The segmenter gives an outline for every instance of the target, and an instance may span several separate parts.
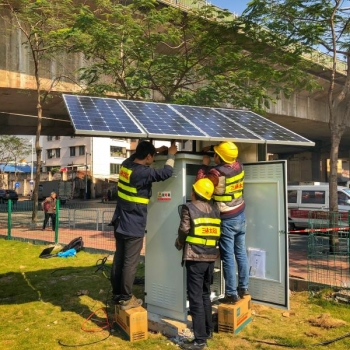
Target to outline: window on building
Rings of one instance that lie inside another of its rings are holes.
[[[69,147],[70,151],[70,155],[71,157],[76,155],[76,152],[75,147]]]
[[[49,159],[53,158],[53,154],[54,150],[50,149],[48,150],[47,151],[47,158]]]
[[[111,146],[110,147],[110,156],[113,157],[126,157],[126,149],[125,147]]]
[[[55,158],[60,158],[60,149],[58,148],[56,149],[51,149],[47,150],[47,157],[48,159]]]
[[[79,155],[85,155],[85,146],[79,146]]]
[[[119,174],[121,164],[120,166],[120,164],[116,164],[110,163],[110,175]]]
[[[52,141],[53,137],[51,136],[47,136],[47,141]]]

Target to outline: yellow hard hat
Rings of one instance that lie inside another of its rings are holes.
[[[218,154],[223,161],[230,164],[234,162],[238,156],[238,149],[236,145],[232,142],[227,141],[225,142],[221,142],[218,146],[214,146],[214,152]]]
[[[197,180],[193,186],[194,191],[200,196],[208,200],[210,200],[213,194],[214,190],[214,186],[211,180],[207,178],[204,178]]]

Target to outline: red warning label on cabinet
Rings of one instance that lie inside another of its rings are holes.
[[[160,201],[170,201],[171,199],[171,192],[158,192],[157,195],[157,200]]]

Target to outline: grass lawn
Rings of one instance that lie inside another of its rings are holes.
[[[160,334],[149,333],[149,340],[129,343],[113,324],[114,316],[112,308],[105,306],[110,294],[109,269],[112,261],[106,261],[106,269],[97,270],[97,266],[106,255],[89,253],[82,251],[78,253],[77,257],[40,259],[39,255],[45,247],[28,243],[0,239],[0,311],[1,319],[0,350],[31,350],[73,348],[104,349],[175,349],[179,346],[172,340]],[[330,341],[330,344],[321,348],[339,350],[350,349],[350,309],[348,305],[341,305],[328,301],[326,292],[317,298],[309,299],[307,292],[291,293],[291,310],[286,311],[252,303],[253,321],[237,335],[222,333],[215,333],[213,339],[207,343],[211,349],[233,349],[237,350],[270,349],[285,347],[293,347],[298,349],[309,348],[318,343]],[[135,294],[139,297],[143,297],[143,285],[135,285]],[[104,309],[108,314],[109,323],[113,326],[109,331]],[[141,264],[138,273],[141,277],[144,269]]]

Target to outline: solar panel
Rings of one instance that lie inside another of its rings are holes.
[[[206,107],[187,106],[177,105],[170,105],[171,107],[196,125],[209,136],[209,140],[215,140],[219,141],[225,139],[225,140],[251,142],[258,143],[262,143],[265,141],[243,126],[239,125],[222,115],[216,112],[215,109]]]
[[[214,109],[236,123],[245,127],[271,144],[293,144],[297,143],[300,145],[306,145],[310,146],[312,143],[311,141],[279,125],[255,113],[248,111],[237,110],[227,109]]]
[[[77,134],[88,134],[105,136],[142,137],[146,137],[147,135],[128,114],[116,99],[69,95],[64,94],[63,97],[74,127]]]
[[[311,141],[259,115],[250,111],[169,104],[93,97],[70,95],[63,94],[63,97],[76,134],[88,134],[98,136],[116,136],[136,138],[195,140],[218,141],[228,140],[247,143],[261,143],[310,146],[315,145]]]
[[[149,138],[166,138],[177,139],[208,140],[206,133],[201,131],[199,127],[190,122],[188,119],[184,118],[166,104],[125,100],[120,100],[120,101],[130,113],[142,126],[147,131]]]

